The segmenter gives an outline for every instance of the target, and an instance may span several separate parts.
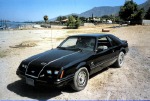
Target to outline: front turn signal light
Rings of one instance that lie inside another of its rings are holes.
[[[62,78],[64,74],[64,69],[61,73],[60,78],[61,79]]]

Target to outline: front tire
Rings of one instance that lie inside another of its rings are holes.
[[[86,86],[89,78],[89,74],[87,68],[83,67],[78,70],[76,72],[72,83],[71,86],[75,91],[79,91],[83,90]]]
[[[122,67],[122,66],[124,62],[124,53],[122,52],[120,52],[118,58],[114,64],[115,66],[119,68]]]

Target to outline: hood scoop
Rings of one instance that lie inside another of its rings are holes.
[[[47,65],[47,63],[43,62],[40,64],[43,66]]]

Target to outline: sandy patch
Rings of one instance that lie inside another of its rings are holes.
[[[132,100],[150,99],[150,61],[150,31],[150,26],[133,26],[119,27],[115,28],[114,25],[100,25],[93,27],[82,27],[76,30],[75,29],[43,30],[32,30],[0,31],[0,69],[1,67],[0,76],[0,88],[1,86],[0,95],[0,99],[9,100],[32,100],[30,99],[42,100],[40,99],[47,100],[51,99],[66,100],[75,99],[82,100],[80,99],[90,100],[94,99],[95,100],[117,100],[121,99],[125,100],[129,100],[134,99]],[[122,68],[115,68],[111,67],[107,70],[98,73],[91,77],[86,88],[82,91],[78,92],[73,92],[69,86],[58,89],[59,88],[49,88],[43,87],[36,89],[33,88],[24,84],[15,73],[21,61],[29,57],[42,52],[49,50],[53,47],[54,48],[58,46],[60,42],[68,36],[76,34],[87,33],[101,33],[102,28],[109,28],[111,33],[115,35],[121,39],[127,40],[129,44],[129,52],[125,58],[125,62]],[[19,45],[25,47],[29,48],[11,48],[8,46],[14,46]],[[31,45],[32,47],[28,47]]]

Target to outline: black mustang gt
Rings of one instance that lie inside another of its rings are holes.
[[[17,70],[16,74],[20,77],[25,80],[28,85],[36,86],[36,85],[40,84],[44,84],[53,85],[59,87],[68,84],[70,84],[73,89],[77,91],[83,90],[86,86],[90,75],[99,71],[113,64],[117,67],[121,67],[123,65],[124,59],[125,54],[128,52],[128,44],[126,40],[121,40],[113,35],[109,34],[85,34],[81,35],[77,35],[71,36],[64,40],[56,49],[52,49],[42,53],[38,54],[27,59],[22,61],[20,65]]]

